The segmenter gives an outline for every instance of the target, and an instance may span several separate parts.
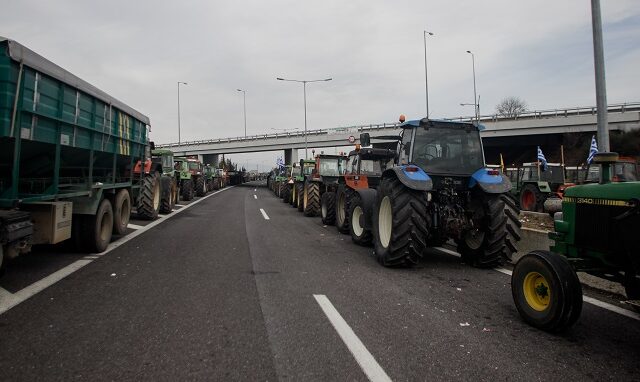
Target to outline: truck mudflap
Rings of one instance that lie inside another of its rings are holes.
[[[481,190],[487,193],[498,194],[510,191],[512,187],[511,181],[503,174],[493,169],[482,168],[473,173],[469,181],[469,189],[479,186]]]
[[[430,191],[433,187],[433,181],[426,172],[419,167],[414,165],[402,165],[384,171],[383,178],[393,175],[399,179],[402,184],[411,189],[421,191]]]
[[[359,196],[362,202],[363,210],[363,214],[361,217],[360,226],[368,230],[371,230],[373,226],[373,220],[372,222],[374,205],[377,197],[377,190],[375,189],[365,188],[367,189],[358,189],[354,190]]]

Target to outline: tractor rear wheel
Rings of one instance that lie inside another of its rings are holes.
[[[304,186],[303,205],[303,212],[305,216],[310,217],[316,216],[318,213],[320,201],[320,195],[319,184],[316,182],[306,182]]]
[[[204,178],[205,177],[200,176],[196,179],[195,186],[196,195],[200,197],[204,196],[207,192],[206,188],[206,184]]]
[[[501,198],[505,204],[504,212],[507,218],[506,226],[507,234],[505,238],[505,256],[511,261],[513,254],[517,252],[517,244],[521,239],[521,228],[522,224],[519,219],[520,210],[517,205],[515,198],[509,193],[501,194]]]
[[[349,233],[349,214],[350,202],[354,193],[352,189],[346,186],[341,185],[338,189],[336,196],[336,213],[335,211],[336,220],[335,224],[339,232],[347,234]]]
[[[323,224],[327,225],[331,225],[335,224],[335,193],[327,191],[322,195],[321,200],[321,215]]]
[[[286,183],[282,191],[282,200],[284,203],[288,203],[290,202],[291,194],[291,187],[287,184]]]
[[[372,241],[372,234],[370,230],[365,228],[363,223],[365,219],[363,203],[359,195],[356,192],[350,202],[349,219],[350,222],[349,227],[350,234],[353,242],[362,246],[369,246]]]
[[[529,253],[521,258],[514,267],[511,280],[512,295],[517,309],[524,320],[531,325],[540,329],[553,332],[563,331],[573,325],[580,316],[582,307],[582,291],[580,282],[575,272],[565,257],[548,251],[537,250]]]
[[[140,191],[138,200],[137,213],[142,219],[152,220],[157,218],[160,208],[161,193],[160,180],[160,176],[158,172],[149,175],[144,178]]]
[[[164,176],[161,179],[161,201],[160,212],[166,214],[172,212],[175,204],[174,201],[174,196],[176,192],[176,187],[174,179],[172,177]]]
[[[113,209],[114,218],[113,221],[113,233],[119,235],[125,234],[130,220],[130,216],[132,208],[131,205],[131,198],[128,189],[120,189],[116,194],[114,198]]]
[[[297,209],[299,212],[303,212],[304,210],[303,198],[304,188],[303,183],[299,182],[295,184],[297,196],[296,201],[296,205]]]
[[[505,202],[501,199],[499,195],[476,194],[472,206],[474,228],[468,230],[462,234],[462,238],[457,241],[458,247],[458,251],[464,261],[475,267],[482,268],[488,268],[498,266],[503,264],[506,258],[505,239],[507,235],[507,217],[504,212],[505,208]]]
[[[520,208],[525,211],[542,212],[544,201],[544,197],[535,184],[526,184],[522,189],[520,193]]]
[[[382,179],[378,189],[378,194],[373,213],[373,233],[376,258],[383,266],[412,266],[418,263],[425,249],[430,222],[427,213],[427,193],[410,189],[405,186],[396,178]]]
[[[194,180],[190,179],[189,180],[185,180],[182,184],[182,195],[181,197],[183,201],[189,201],[193,199],[194,195],[193,185],[193,181]]]

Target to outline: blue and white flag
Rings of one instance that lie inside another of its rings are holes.
[[[542,151],[538,145],[537,150],[537,157],[538,161],[542,164],[543,168],[543,172],[547,170],[547,161]]]
[[[592,138],[589,155],[588,156],[587,160],[587,164],[591,164],[592,160],[593,162],[594,155],[598,153],[597,141],[596,140],[595,135],[593,135]]]
[[[277,165],[279,169],[281,169],[285,167],[284,161],[283,161],[282,157],[278,157],[276,161],[276,165]]]

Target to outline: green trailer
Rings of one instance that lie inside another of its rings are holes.
[[[18,43],[0,36],[0,241],[2,248],[0,259],[26,252],[35,244],[53,244],[72,238],[77,247],[90,252],[103,252],[111,240],[112,233],[123,234],[127,227],[131,209],[137,200],[143,175],[132,172],[136,163],[149,157],[148,132],[149,118]]]

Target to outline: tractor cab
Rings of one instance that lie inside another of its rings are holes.
[[[316,156],[315,165],[312,174],[313,179],[323,182],[337,181],[338,177],[344,174],[346,170],[347,157],[343,155],[334,155],[320,154]]]
[[[383,172],[394,165],[395,151],[387,149],[375,148],[362,148],[356,145],[356,149],[350,152],[347,159],[344,176],[346,183],[354,188],[363,188],[376,187],[378,184]]]
[[[162,149],[156,149],[151,151],[152,158],[152,162],[161,165],[163,174],[173,175],[174,169],[174,158],[172,150]]]

